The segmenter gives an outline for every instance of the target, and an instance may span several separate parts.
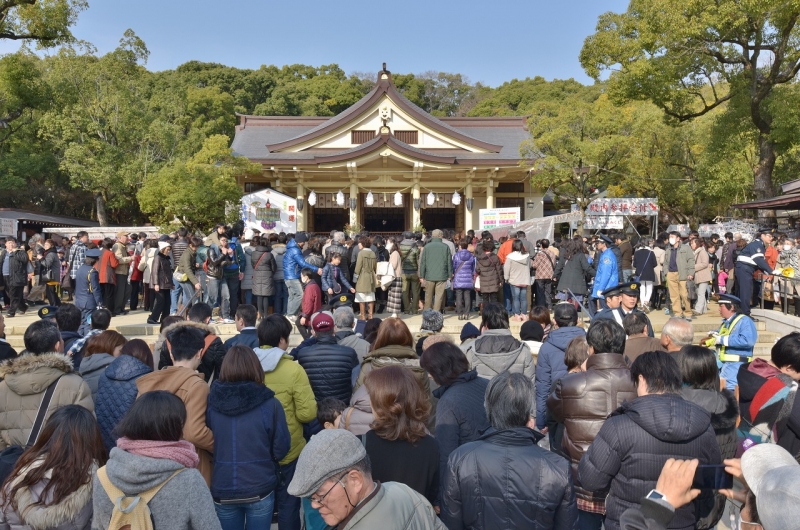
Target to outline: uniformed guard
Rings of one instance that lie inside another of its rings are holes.
[[[605,295],[616,297],[619,301],[613,307],[608,298],[606,300],[610,308],[597,313],[595,318],[600,319],[611,319],[623,326],[623,320],[626,315],[632,313],[644,313],[636,307],[639,300],[640,290],[640,283],[636,282],[628,282],[605,291]],[[648,331],[648,336],[654,337],[653,325],[646,316],[647,321]]]
[[[101,308],[103,302],[102,293],[99,281],[99,273],[93,266],[101,256],[101,250],[97,249],[91,249],[86,251],[84,263],[78,270],[76,275],[75,304],[82,312],[81,326],[78,331],[83,336],[90,328],[89,318],[94,310]]]
[[[723,323],[717,332],[712,332],[705,342],[707,347],[716,349],[718,354],[717,364],[720,370],[720,376],[725,379],[727,389],[733,391],[737,385],[739,368],[744,364],[753,360],[753,351],[758,338],[755,322],[748,316],[743,313],[740,298],[727,294],[721,294],[718,302],[720,315],[723,319]]]
[[[774,271],[766,261],[764,255],[766,248],[774,239],[775,229],[762,229],[759,233],[759,237],[748,244],[743,248],[738,257],[735,266],[735,275],[738,285],[738,299],[741,300],[741,312],[749,317],[753,290],[753,276],[756,270],[760,270],[767,275],[771,275],[775,273],[780,274],[780,270]]]
[[[595,314],[597,301],[599,301],[602,309],[608,308],[604,301],[605,291],[619,284],[619,280],[617,259],[611,248],[613,242],[607,235],[600,234],[597,243],[597,250],[601,252],[598,261],[592,292],[588,306],[590,313]]]

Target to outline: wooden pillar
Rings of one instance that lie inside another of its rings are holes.
[[[486,190],[487,195],[486,208],[489,209],[495,208],[495,202],[494,191],[495,191],[493,178],[489,177]]]
[[[420,200],[420,187],[419,183],[416,179],[413,186],[412,197],[412,220],[410,228],[411,229],[421,224],[421,210],[415,209],[413,205],[413,200]]]

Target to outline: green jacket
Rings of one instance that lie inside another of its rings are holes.
[[[695,261],[694,252],[688,244],[682,243],[677,250],[677,261],[679,281],[686,281],[690,275],[694,277],[695,269]],[[666,280],[669,269],[669,265],[672,254],[676,249],[668,245],[665,251],[662,273],[664,279]]]
[[[453,274],[452,261],[452,256],[449,247],[439,238],[432,238],[425,246],[422,251],[420,261],[420,277],[427,281],[445,281],[451,278]]]
[[[358,277],[355,288],[358,293],[373,293],[377,287],[376,276],[376,271],[377,261],[375,253],[369,247],[359,250],[354,272]]]
[[[254,350],[260,361],[265,373],[265,385],[274,392],[275,396],[283,406],[289,431],[291,436],[291,447],[285,458],[280,461],[280,465],[288,465],[297,459],[306,444],[303,434],[303,424],[316,419],[317,411],[316,399],[305,371],[293,358],[280,349],[266,346]]]
[[[185,273],[188,277],[187,281],[193,285],[199,284],[199,281],[195,275],[196,270],[197,252],[192,250],[191,247],[187,247],[187,249],[182,253],[177,266],[176,272]]]

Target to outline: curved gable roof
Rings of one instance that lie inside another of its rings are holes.
[[[396,88],[392,82],[390,72],[384,70],[378,73],[378,81],[371,91],[360,100],[338,115],[299,135],[279,143],[266,146],[270,153],[308,142],[340,128],[350,122],[355,120],[386,95],[413,118],[431,128],[440,132],[444,135],[492,153],[499,153],[504,146],[486,142],[472,136],[467,135],[426,112],[403,96]]]

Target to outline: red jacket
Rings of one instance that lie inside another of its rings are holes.
[[[113,252],[107,250],[103,250],[101,257],[95,266],[99,273],[99,282],[102,284],[116,284],[116,279],[114,269],[119,265],[118,260]]]
[[[312,315],[320,310],[322,306],[322,294],[319,286],[315,281],[311,281],[304,286],[301,310],[301,316],[309,319]]]
[[[133,282],[143,281],[143,272],[138,269],[142,256],[141,254],[137,254],[134,256],[134,260],[131,265],[132,269],[130,280]]]

